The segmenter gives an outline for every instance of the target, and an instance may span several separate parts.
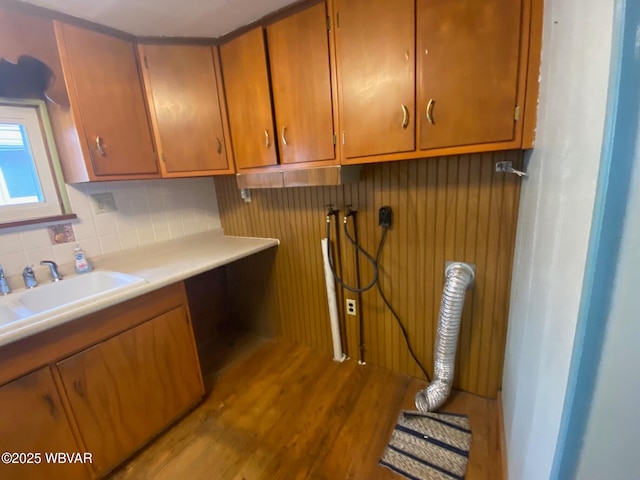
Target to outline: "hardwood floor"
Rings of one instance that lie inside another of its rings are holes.
[[[413,398],[417,390],[426,387],[424,382],[370,365],[361,366],[352,360],[339,364],[326,355],[302,345],[283,340],[269,340],[241,337],[220,348],[212,349],[209,356],[201,351],[203,368],[223,368],[218,373],[205,375],[205,382],[210,390],[204,402],[158,438],[112,475],[112,479],[204,479],[229,480],[316,479],[339,480],[343,479],[390,480],[401,478],[377,463],[384,449],[396,419],[402,409],[415,410]],[[466,480],[502,479],[502,470],[498,431],[497,402],[461,392],[455,392],[446,406],[446,411],[468,414],[473,436]]]

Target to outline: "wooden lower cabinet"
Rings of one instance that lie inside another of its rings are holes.
[[[49,367],[45,367],[0,387],[0,451],[16,454],[24,454],[24,458],[14,458],[18,461],[31,461],[35,463],[19,464],[5,464],[5,457],[0,465],[0,478],[6,480],[15,479],[46,480],[60,478],[71,480],[89,478],[89,468],[83,463],[68,464],[49,463],[44,454],[58,452],[71,453],[82,452],[75,440]],[[40,454],[38,459],[35,453]]]
[[[179,307],[115,337],[58,363],[58,368],[82,437],[88,450],[94,454],[94,468],[99,474],[108,471],[199,400],[204,393],[190,323],[184,307]]]
[[[184,284],[177,283],[4,346],[0,347],[0,385],[0,424],[0,452],[42,452],[41,464],[17,465],[0,465],[0,479],[82,479],[102,477],[203,398],[204,389]],[[91,462],[64,465],[47,463],[43,452],[91,453]]]

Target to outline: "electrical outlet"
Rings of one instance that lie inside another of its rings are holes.
[[[350,299],[346,299],[346,311],[348,315],[356,316],[356,300]]]
[[[389,228],[392,223],[392,210],[390,206],[384,206],[379,209],[379,225],[385,228]]]
[[[93,206],[95,214],[97,215],[116,211],[117,209],[113,195],[110,191],[105,193],[95,194],[90,195],[93,201]]]

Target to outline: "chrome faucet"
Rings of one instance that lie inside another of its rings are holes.
[[[2,267],[0,264],[0,295],[6,295],[10,293],[11,291],[6,281],[5,275]]]
[[[33,269],[33,265],[32,265],[25,267],[22,274],[26,289],[31,289],[37,286],[38,284]]]
[[[42,260],[39,265],[45,265],[49,267],[51,276],[53,282],[57,282],[63,279],[62,275],[59,274],[57,265],[54,261],[46,260]]]

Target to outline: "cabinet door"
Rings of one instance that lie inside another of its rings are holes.
[[[158,173],[157,166],[134,46],[131,42],[68,24],[59,24],[62,37],[61,52],[66,79],[70,89],[71,101],[77,108],[95,175],[128,175]]]
[[[512,0],[417,0],[418,85],[418,106],[420,118],[420,148],[424,149],[506,141],[514,137],[514,115],[516,104],[521,2]]]
[[[52,377],[50,369],[46,367],[18,379],[0,388],[0,444],[3,452],[40,452],[42,456],[39,464],[12,464],[0,466],[1,477],[6,480],[15,479],[51,479],[55,478],[76,479],[86,479],[90,475],[87,466],[82,464],[55,464],[46,462],[45,452],[83,453],[75,441]]]
[[[385,0],[337,0],[336,5],[336,30],[338,76],[341,110],[341,127],[343,131],[343,151],[346,158],[410,151],[415,150],[415,27],[414,0],[397,0],[391,3]]]
[[[228,167],[219,92],[217,84],[217,75],[212,48],[208,46],[170,45],[140,45],[139,50],[144,61],[144,73],[150,104],[163,173],[211,174],[221,170],[226,171]]]
[[[263,31],[261,27],[252,30],[220,47],[224,82],[229,113],[229,121],[235,162],[239,169],[273,165],[277,165],[277,154],[275,145],[274,130],[267,64]]]
[[[285,164],[292,163],[331,160],[335,159],[332,93],[326,5],[321,3],[266,27],[267,35],[273,95],[280,150],[281,162]]]
[[[192,331],[184,308],[180,307],[58,363],[58,367],[75,417],[88,450],[94,453],[94,466],[99,474],[106,472],[195,403],[204,394]]]

